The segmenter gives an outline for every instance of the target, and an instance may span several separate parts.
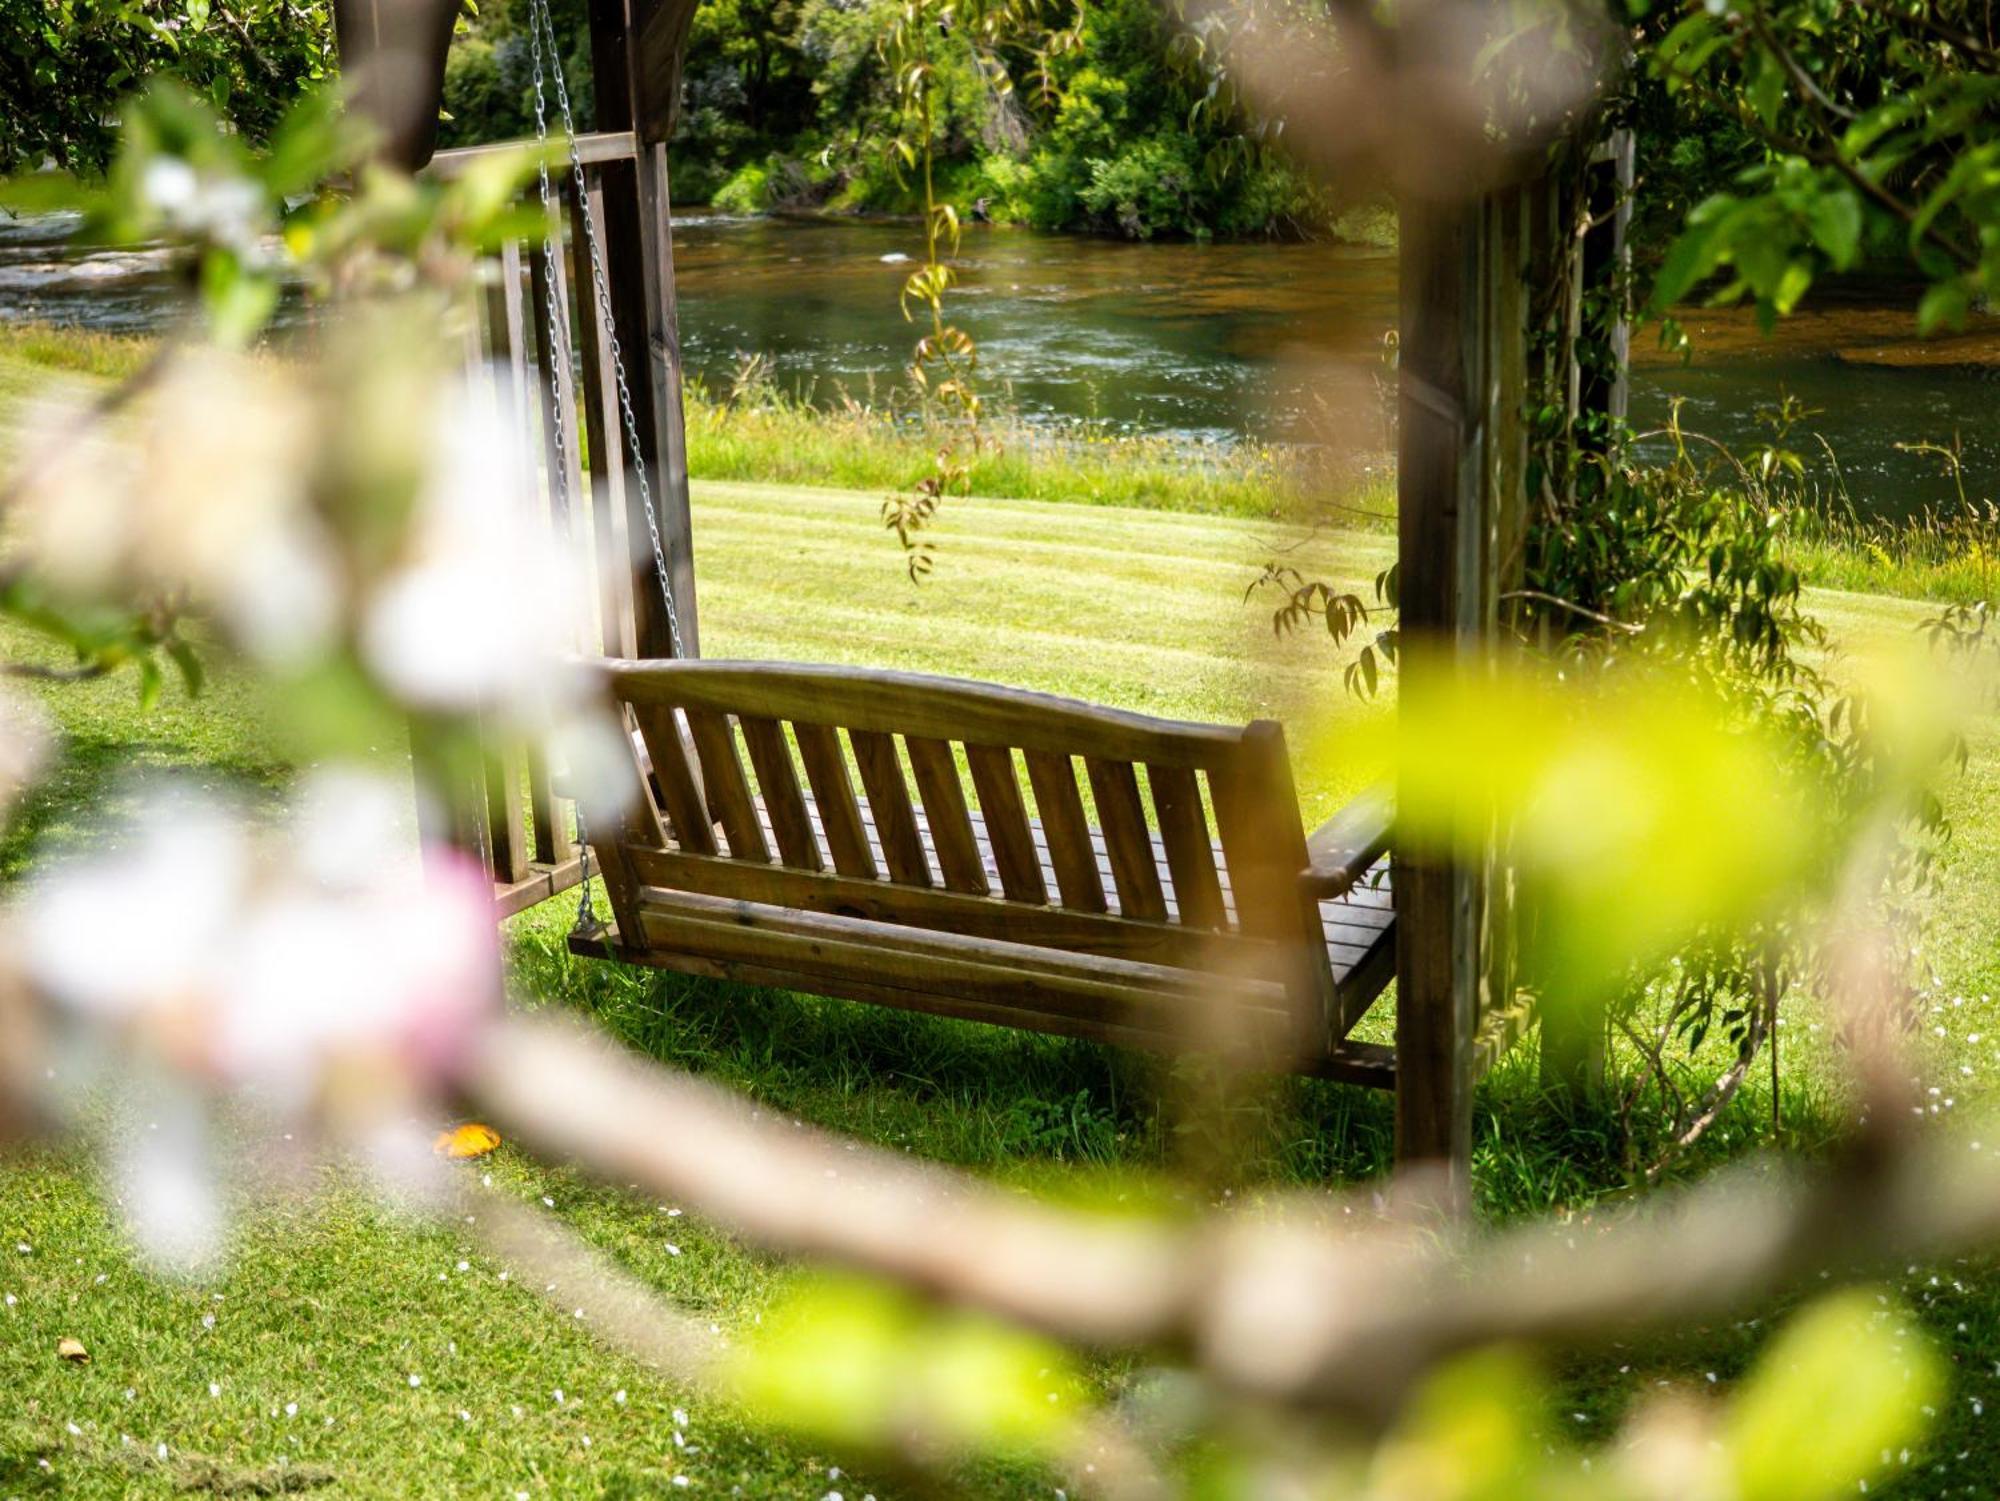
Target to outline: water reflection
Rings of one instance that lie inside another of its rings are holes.
[[[970,226],[965,233],[954,316],[978,339],[988,386],[1029,420],[1091,419],[1118,428],[1207,440],[1332,441],[1366,447],[1381,441],[1374,380],[1395,309],[1395,256],[1348,247],[1278,244],[1140,244]],[[1808,426],[1832,442],[1854,500],[1867,510],[1900,515],[1949,499],[1951,488],[1934,463],[1897,452],[1898,441],[1963,441],[1972,493],[2000,496],[2000,436],[1991,420],[1995,340],[1960,353],[1969,364],[1907,369],[1869,363],[1911,338],[1910,295],[1831,299],[1786,321],[1767,339],[1741,311],[1689,315],[1699,357],[1685,367],[1638,340],[1634,419],[1659,424],[1679,397],[1687,425],[1739,446],[1763,437],[1759,414],[1788,390],[1818,412]],[[691,374],[722,390],[745,355],[762,355],[782,387],[826,401],[841,392],[879,401],[898,380],[916,330],[897,314],[897,293],[921,241],[910,224],[732,218],[695,213],[676,222],[676,257],[684,348]],[[69,252],[59,221],[0,221],[0,316],[137,332],[160,326],[175,292],[170,267],[158,254]],[[1793,440],[1817,454],[1808,430]]]

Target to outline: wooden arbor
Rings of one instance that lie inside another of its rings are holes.
[[[546,319],[547,271],[533,261],[530,307],[522,306],[519,247],[509,251],[484,317],[490,351],[508,371],[525,418],[530,344],[559,371],[542,417],[546,431],[560,415],[585,432],[591,466],[587,523],[598,540],[606,654],[651,660],[670,655],[648,550],[631,545],[645,523],[612,455],[621,453],[611,372],[596,328],[607,310],[625,351],[644,351],[632,389],[688,656],[698,655],[665,151],[694,0],[588,0],[597,130],[579,141],[585,191],[562,190],[572,226],[594,225],[607,256],[606,309],[574,249],[553,268],[557,305],[576,299],[576,321]],[[1403,205],[1401,283],[1400,601],[1404,636],[1461,656],[1479,651],[1522,567],[1526,450],[1520,415],[1528,368],[1527,266],[1566,226],[1561,195],[1533,185]],[[841,981],[830,966],[796,960],[858,936],[815,928],[813,893],[787,887],[785,931],[746,941],[745,897],[660,877],[676,862],[709,859],[717,829],[730,848],[834,839],[827,802],[814,798],[819,823],[803,830],[773,759],[760,813],[714,768],[740,764],[735,735],[758,761],[760,725],[816,723],[789,705],[702,699],[699,677],[653,668],[612,680],[627,706],[665,705],[682,720],[648,735],[659,802],[639,798],[636,824],[608,834],[601,848],[627,953],[683,958],[682,967],[859,994],[891,988],[886,972],[921,974],[923,995],[948,998],[995,979],[956,969],[935,940],[853,957],[861,968]],[[1394,933],[1379,930],[1364,970],[1378,983],[1391,946],[1399,995],[1393,1065],[1399,1161],[1443,1163],[1463,1181],[1476,1075],[1526,1024],[1511,982],[1507,874],[1494,856],[1470,865],[1398,849],[1393,861]],[[428,160],[453,0],[338,0],[342,53],[400,162],[416,168]],[[496,753],[480,797],[461,802],[448,835],[489,861],[501,912],[516,911],[575,883],[579,867],[564,806],[545,769]],[[851,859],[950,862],[948,841],[964,833],[975,845],[957,856],[964,879],[1008,884],[1006,839],[982,790],[979,824],[917,818],[901,780],[869,789],[909,827],[916,853],[892,829]],[[1072,830],[1080,913],[1045,831],[1054,901],[1022,931],[1092,917],[1090,838]],[[1326,974],[1320,1056],[1335,1060],[1352,1010],[1315,938],[1298,950],[1301,962]],[[949,726],[924,719],[963,688],[918,691],[915,720],[866,718],[862,734],[940,744]],[[1011,973],[1037,997],[1107,978],[1051,957],[1038,974]],[[1280,852],[1296,842],[1304,858],[1292,875],[1311,900],[1317,853],[1265,800],[1258,805]],[[1129,878],[1146,894],[1137,828],[1097,832],[1109,882],[1122,887],[1114,846],[1122,837]],[[1347,825],[1314,841],[1369,852],[1328,897],[1341,900],[1382,848],[1374,829]],[[1132,768],[1088,738],[1041,750],[1105,763],[1113,807]],[[867,923],[866,906],[819,894],[818,916]],[[1153,871],[1183,882],[1165,817]],[[966,1004],[927,1006],[1021,1022],[1025,1010]],[[1007,899],[1029,895],[1030,857],[1018,850]],[[485,148],[438,154],[429,170],[453,172]],[[1412,658],[1403,692],[1425,691],[1423,658]],[[1147,894],[1119,920],[1153,921]],[[1185,867],[1197,842],[1183,830],[1178,858]],[[1144,996],[1126,996],[1127,1013],[1145,1013]],[[1392,1065],[1377,1056],[1372,1077],[1380,1083]],[[710,883],[746,879],[703,869]]]

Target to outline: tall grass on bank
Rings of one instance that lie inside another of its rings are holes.
[[[1790,517],[1795,563],[1806,583],[1831,588],[1929,599],[1954,604],[1994,603],[2000,583],[2000,502],[1968,492],[1959,447],[1917,442],[1898,445],[1916,462],[1927,459],[1942,464],[1954,484],[1955,498],[1945,505],[1928,506],[1915,516],[1892,521],[1862,516],[1828,450],[1830,478],[1814,486],[1809,503]]]
[[[1393,464],[1386,454],[1360,464],[1333,461],[1313,448],[1244,441],[1224,444],[1119,432],[1100,422],[1032,423],[1002,406],[981,418],[985,445],[970,467],[974,495],[1263,518],[1300,518],[1332,509],[1349,529],[1385,528],[1394,524]],[[928,411],[893,390],[880,400],[837,389],[831,401],[779,390],[756,359],[750,359],[725,392],[691,381],[686,392],[689,470],[696,478],[890,492],[907,490],[935,471],[937,454],[949,435]]]

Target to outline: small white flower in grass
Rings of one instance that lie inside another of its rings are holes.
[[[458,1415],[461,1421],[469,1424],[472,1420],[472,1416],[468,1410],[461,1409]]]
[[[66,1423],[67,1432],[75,1436],[82,1436],[82,1430],[73,1420]]]
[[[667,1210],[668,1217],[681,1217],[683,1210],[677,1207]]]
[[[672,1480],[672,1484],[678,1488],[687,1488],[690,1484],[689,1478],[683,1474],[676,1474]]]
[[[9,1308],[16,1307],[18,1301],[16,1295],[9,1293],[4,1296],[4,1305]]]
[[[214,1313],[204,1313],[201,1323],[204,1329],[213,1329],[216,1323],[216,1319]]]
[[[208,1392],[211,1398],[217,1398],[220,1394],[221,1388],[218,1382],[212,1381],[208,1383]]]
[[[470,1264],[468,1260],[461,1259],[456,1264],[456,1270],[462,1273],[470,1270]]]
[[[675,1406],[671,1413],[672,1420],[677,1428],[685,1428],[688,1423],[688,1416],[684,1409]]]
[[[683,1449],[687,1447],[686,1439],[684,1434],[680,1429],[676,1428],[673,1432],[673,1439],[676,1446]]]
[[[677,1257],[682,1254],[681,1248],[677,1245],[672,1243],[665,1243],[665,1249],[669,1255]]]
[[[581,1437],[582,1446],[587,1448],[592,1446],[592,1440],[590,1436],[586,1434]]]
[[[17,1242],[16,1249],[19,1254],[24,1255],[28,1255],[32,1254],[32,1248],[27,1242]]]
[[[552,1394],[555,1404],[559,1406],[563,1404],[565,1400],[565,1395],[563,1389],[557,1387]]]
[[[613,1402],[619,1405],[624,1405],[627,1400],[627,1392],[623,1389],[617,1389],[613,1395]]]
[[[542,1200],[543,1204],[547,1207],[554,1208],[554,1201],[551,1196],[543,1195]]]
[[[159,1460],[163,1462],[167,1460],[169,1454],[168,1445],[164,1442],[159,1442],[156,1447],[156,1455]]]
[[[407,1380],[408,1386],[413,1389],[421,1387],[422,1383],[422,1378],[420,1374],[412,1372],[408,1375]]]
[[[285,1410],[285,1414],[289,1417],[294,1417],[298,1414],[299,1408],[297,1401],[286,1403]]]

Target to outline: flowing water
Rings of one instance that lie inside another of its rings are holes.
[[[976,338],[988,389],[1029,421],[1083,421],[1198,441],[1332,442],[1365,448],[1381,444],[1384,337],[1394,322],[1395,256],[1330,245],[1134,243],[968,227],[951,315]],[[1643,334],[1634,355],[1633,418],[1642,426],[1660,423],[1678,398],[1685,426],[1737,446],[1765,436],[1763,413],[1788,392],[1814,412],[1790,444],[1818,457],[1817,432],[1833,446],[1852,502],[1865,513],[1900,516],[1949,501],[1955,490],[1937,462],[1898,450],[1900,442],[1962,443],[1969,492],[2000,499],[2000,426],[1988,417],[2000,390],[2000,340],[1963,341],[1946,359],[1909,368],[1913,332],[1907,288],[1829,299],[1763,336],[1747,314],[1730,310],[1688,316],[1696,353],[1687,365],[1660,354]],[[759,357],[780,388],[824,401],[844,394],[881,403],[899,380],[917,329],[898,314],[898,291],[921,240],[909,224],[726,217],[692,214],[676,222],[676,266],[683,344],[691,375],[726,391],[747,358]],[[137,332],[159,327],[175,303],[170,267],[158,254],[75,252],[61,243],[59,223],[0,220],[0,316]]]

